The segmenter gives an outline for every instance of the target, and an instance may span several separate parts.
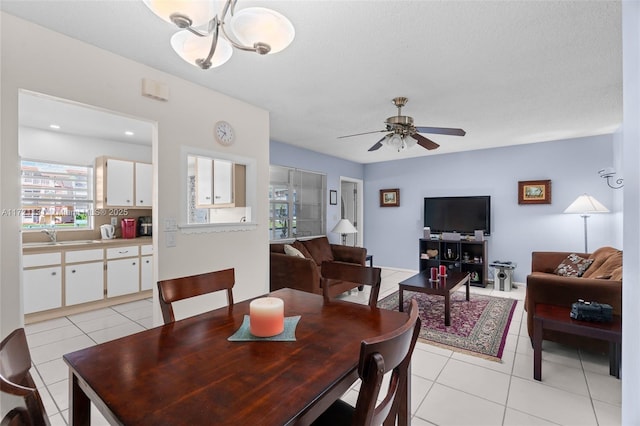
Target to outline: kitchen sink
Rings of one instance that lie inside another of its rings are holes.
[[[45,242],[41,242],[23,243],[22,247],[29,247],[50,246],[57,246],[74,245],[78,245],[96,243],[100,243],[102,240],[69,240],[71,241]]]

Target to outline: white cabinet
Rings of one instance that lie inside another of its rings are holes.
[[[235,168],[233,163],[229,161],[209,158],[207,157],[196,157],[196,181],[197,207],[234,207],[234,180]]]
[[[134,206],[134,189],[133,185],[134,179],[134,163],[129,161],[125,161],[113,159],[109,159],[106,163],[106,193],[105,204],[112,206]]]
[[[113,297],[126,294],[135,293],[140,291],[140,285],[139,246],[127,246],[107,249],[107,297]]]
[[[23,269],[23,308],[25,314],[62,307],[62,283],[61,252],[54,253],[49,253],[26,255],[23,258],[23,266],[30,269]]]
[[[65,268],[65,305],[67,306],[104,299],[104,261],[96,262],[68,265]]]
[[[141,256],[141,269],[140,267],[141,274],[141,282],[140,280],[141,287],[141,291],[153,289],[153,256]]]
[[[139,257],[114,260],[107,261],[107,297],[113,297],[121,295],[135,293],[139,291]]]
[[[64,281],[65,291],[65,305],[67,306],[104,299],[104,251],[101,249],[91,249],[89,250],[81,250],[67,251],[65,254],[65,277]]]
[[[99,156],[96,160],[95,172],[96,180],[96,208],[120,207],[152,208],[152,164],[142,163]]]
[[[153,169],[152,164],[135,162],[135,205],[138,207],[152,207],[152,171]]]

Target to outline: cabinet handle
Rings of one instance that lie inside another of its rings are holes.
[[[144,201],[145,200],[140,200],[139,203],[143,203]]]
[[[146,260],[146,263],[148,264],[151,262],[148,260]]]
[[[208,196],[206,197],[204,198],[208,200],[209,200],[212,198]]]
[[[128,252],[128,250],[124,250],[126,251],[118,251],[118,253],[123,254],[129,253]]]
[[[55,271],[50,274],[53,276],[55,276],[57,273]]]
[[[128,199],[125,201],[128,203],[131,201]]]
[[[75,273],[76,273],[76,270],[75,269],[70,272]]]
[[[132,262],[132,265],[135,266],[136,264],[136,262]]]

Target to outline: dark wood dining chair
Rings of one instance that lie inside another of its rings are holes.
[[[372,287],[369,298],[369,306],[376,307],[381,283],[381,268],[364,266],[334,261],[332,262],[323,262],[321,268],[321,284],[325,301],[329,301],[338,295],[357,287],[364,285]]]
[[[23,404],[11,409],[2,420],[2,425],[24,425],[35,426],[50,425],[42,400],[30,372],[32,362],[25,333],[23,327],[15,330],[0,343],[0,390],[4,393],[20,397]]]
[[[223,290],[227,291],[227,299],[229,307],[233,305],[233,294],[232,290],[235,283],[235,273],[233,268],[190,276],[158,281],[159,299],[164,323],[167,324],[175,321],[174,312],[171,303],[181,300]]]
[[[342,400],[337,401],[314,421],[313,426],[345,426],[350,425],[365,426],[394,425],[401,405],[410,404],[410,393],[407,388],[406,401],[400,401],[400,394],[403,387],[408,388],[408,379],[410,362],[420,329],[417,302],[412,299],[408,321],[395,331],[373,338],[362,341],[358,369],[358,374],[362,382],[360,386],[359,394],[355,408]],[[380,396],[384,374],[392,372],[386,394]]]

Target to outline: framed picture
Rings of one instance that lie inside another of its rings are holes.
[[[330,190],[329,193],[329,201],[330,205],[337,205],[337,190]]]
[[[518,181],[518,204],[551,204],[551,180],[536,180],[532,181]]]
[[[380,207],[398,207],[400,204],[399,193],[399,189],[384,189],[380,190]]]

